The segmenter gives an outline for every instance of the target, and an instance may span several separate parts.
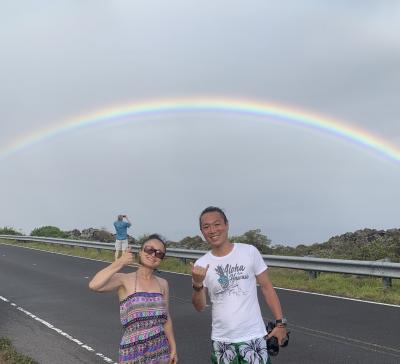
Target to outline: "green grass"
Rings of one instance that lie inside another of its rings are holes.
[[[37,362],[30,358],[24,355],[18,353],[14,347],[13,346],[10,339],[4,337],[0,337],[0,364],[38,364]]]
[[[385,289],[381,278],[375,278],[364,276],[359,276],[329,273],[320,273],[316,279],[310,279],[307,272],[299,270],[276,268],[269,268],[269,274],[275,286],[294,289],[328,294],[379,302],[395,304],[400,304],[400,281],[397,279],[393,279],[391,288]]]
[[[171,258],[165,258],[160,265],[160,270],[173,271],[171,272],[185,273],[189,274],[191,273],[191,269],[189,263],[185,264],[181,259],[177,258],[169,257]]]
[[[311,279],[305,271],[281,268],[276,268],[270,267],[269,274],[274,286],[327,294],[373,301],[400,305],[400,280],[393,278],[391,288],[385,289],[381,278],[364,277],[349,275],[330,273],[320,273],[316,279]],[[114,258],[114,252],[103,250],[99,252],[95,249],[53,245],[51,244],[32,242],[33,243],[21,242],[7,242],[16,245],[23,246],[27,246],[38,249],[57,252],[77,256],[112,262]],[[159,269],[163,270],[190,274],[191,269],[189,263],[185,264],[181,259],[171,257],[163,260]]]
[[[7,241],[8,245],[9,244],[20,246],[25,246],[31,248],[47,251],[61,253],[74,256],[78,256],[88,258],[99,260],[107,261],[111,262],[114,258],[114,251],[102,250],[98,251],[97,249],[89,248],[84,248],[73,246],[51,244],[36,242],[23,242]],[[1,243],[4,240],[0,240]]]

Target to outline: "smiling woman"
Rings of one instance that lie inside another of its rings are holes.
[[[159,234],[152,234],[143,241],[141,249],[139,253],[140,265],[136,272],[128,273],[118,273],[122,268],[133,263],[133,255],[129,248],[124,252],[122,256],[107,267],[98,272],[89,283],[89,288],[94,291],[101,292],[116,291],[119,297],[120,305],[120,317],[124,331],[119,350],[119,362],[123,364],[149,364],[153,363],[166,364],[177,364],[177,357],[176,346],[171,319],[168,308],[169,296],[169,290],[167,281],[154,275],[154,271],[160,264],[166,253],[166,244]]]

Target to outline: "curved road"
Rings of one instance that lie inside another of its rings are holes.
[[[42,364],[101,363],[117,363],[117,349],[121,334],[117,296],[113,294],[100,294],[89,291],[87,287],[89,278],[107,263],[18,247],[0,244],[0,336],[10,337],[18,350],[32,357]],[[320,363],[370,363],[389,364],[400,363],[400,306],[382,305],[279,289],[278,293],[290,325],[291,336],[289,346],[281,350],[280,354],[273,359],[273,363],[313,364]],[[171,314],[173,318],[180,364],[209,364],[210,334],[210,309],[198,314],[191,306],[191,278],[185,275],[163,272],[159,274],[169,280],[171,294]],[[271,319],[270,311],[263,304],[262,309],[265,320]]]

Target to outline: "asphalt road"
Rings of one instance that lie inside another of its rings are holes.
[[[0,335],[9,337],[20,352],[27,354],[43,364],[92,363],[118,362],[118,345],[122,332],[119,320],[118,297],[111,293],[93,293],[87,288],[89,279],[107,263],[0,244]],[[278,289],[284,311],[289,320],[290,344],[272,359],[274,364],[279,363],[372,363],[387,364],[400,362],[400,307],[368,303]],[[204,313],[197,313],[191,305],[191,278],[185,275],[163,272],[159,274],[169,281],[171,293],[170,305],[181,364],[209,364],[211,313],[209,307]],[[267,320],[272,318],[268,308],[262,303],[263,316]]]

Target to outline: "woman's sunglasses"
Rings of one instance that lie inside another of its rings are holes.
[[[154,247],[149,246],[145,246],[143,249],[143,250],[146,254],[153,255],[153,252],[156,258],[163,259],[165,256],[165,252],[162,252],[164,251],[157,249],[152,248]]]

